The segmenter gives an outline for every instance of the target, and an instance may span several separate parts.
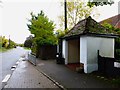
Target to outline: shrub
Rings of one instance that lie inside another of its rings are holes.
[[[116,55],[116,58],[120,59],[120,49],[116,49],[115,51]]]

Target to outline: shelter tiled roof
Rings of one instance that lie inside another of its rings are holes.
[[[99,34],[108,34],[112,35],[114,33],[110,32],[108,31],[110,30],[108,30],[99,23],[95,21],[95,20],[90,17],[92,16],[89,16],[89,17],[83,20],[78,22],[64,37],[68,37],[77,35],[88,34],[94,34],[92,35]]]

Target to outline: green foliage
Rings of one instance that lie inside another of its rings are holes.
[[[119,48],[120,50],[120,37],[118,38],[116,38],[116,48]]]
[[[63,37],[68,31],[68,29],[67,29],[63,31],[59,29],[56,31],[56,35],[58,39],[61,37]]]
[[[119,58],[120,61],[120,37],[118,38],[116,38],[115,41],[115,48],[116,58]]]
[[[56,44],[56,40],[58,39],[56,39],[52,36],[50,36],[46,38],[42,37],[35,38],[35,40],[38,46],[39,44],[40,46],[43,45],[55,45]]]
[[[14,41],[6,39],[5,36],[0,36],[0,53],[2,50],[2,52],[7,50],[8,49],[12,48],[17,45],[16,44]],[[10,42],[10,43],[9,44],[9,42]]]
[[[3,47],[7,48],[9,43],[8,44],[8,39],[5,38],[5,36],[1,36],[0,38],[1,38],[2,47]]]
[[[112,0],[108,0],[110,1],[106,0],[92,0],[92,3],[91,0],[89,0],[88,5],[90,7],[97,6],[110,5],[114,4],[114,1]]]
[[[2,36],[0,36],[0,49],[2,46]]]
[[[28,47],[31,48],[32,44],[32,40],[26,40],[24,43],[24,47]]]
[[[30,33],[35,35],[34,39],[37,45],[39,46],[40,45],[44,45],[49,44],[47,45],[52,45],[56,44],[56,38],[53,32],[55,26],[52,21],[50,21],[47,17],[47,15],[46,17],[43,11],[41,11],[40,14],[37,15],[37,16],[32,13],[31,14],[31,18],[32,16],[31,20],[29,20],[31,24],[26,25],[28,26]]]
[[[110,31],[109,32],[119,35],[120,35],[120,28],[116,28],[110,24],[108,23],[103,23],[102,25],[106,28],[108,28],[106,29]],[[120,37],[119,37],[115,39],[115,54],[116,56],[115,57],[120,59]]]
[[[118,32],[116,33],[120,35],[120,28],[115,28],[115,32]]]
[[[17,46],[24,47],[24,44],[17,44]]]
[[[26,50],[31,50],[31,48],[25,47],[23,48]]]
[[[67,26],[69,27],[66,27],[70,30],[76,23],[79,23],[77,22],[83,19],[86,18],[91,15],[92,11],[93,11],[94,7],[91,7],[87,6],[87,3],[82,1],[83,0],[74,0],[74,2],[72,1],[73,2],[69,1],[67,3]],[[60,21],[60,27],[63,27],[64,25],[64,20],[65,22],[64,15],[62,15],[58,17]],[[60,4],[63,6],[64,4],[65,3]]]
[[[0,52],[4,52],[8,50],[9,49],[3,48],[5,47],[0,47]]]
[[[120,29],[119,28],[115,28],[115,27],[108,23],[104,22],[102,25],[108,30],[109,30],[110,34],[111,33],[120,35]]]
[[[10,44],[8,48],[13,48],[17,45],[16,44],[14,41],[10,40]]]
[[[120,49],[117,49],[115,50],[116,54],[116,58],[119,58],[120,60]]]
[[[32,50],[32,54],[36,55],[37,49],[37,45],[35,41],[35,39],[32,43],[31,50]]]
[[[33,40],[33,36],[31,35],[28,37],[27,37],[24,43],[24,47],[26,47],[31,48]]]

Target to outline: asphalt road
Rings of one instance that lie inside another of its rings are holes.
[[[11,68],[14,64],[15,66],[15,64],[21,57],[22,56],[28,53],[29,51],[30,50],[25,50],[25,49],[21,47],[19,47],[12,49],[7,51],[7,52],[0,53],[0,76],[2,76],[0,79],[2,79],[3,80],[7,74],[11,74],[12,73]]]

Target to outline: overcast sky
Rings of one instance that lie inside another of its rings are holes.
[[[18,43],[23,43],[26,38],[27,37],[31,34],[30,33],[28,29],[26,24],[28,23],[28,19],[30,18],[30,12],[32,12],[36,14],[40,12],[40,10],[43,10],[50,20],[54,21],[54,22],[57,26],[55,27],[58,27],[58,21],[59,23],[58,17],[61,13],[63,9],[60,5],[60,0],[29,0],[2,0],[2,2],[4,3],[0,4],[0,36],[1,34],[1,33],[8,38],[10,34],[10,38],[14,41]],[[118,1],[120,1],[120,0],[114,0],[116,1],[114,5],[110,6],[109,5],[107,6],[98,7],[98,11],[100,14],[99,18],[95,20],[100,21],[104,19],[115,15],[118,14],[118,7],[119,7],[120,10],[120,5],[118,6]]]

